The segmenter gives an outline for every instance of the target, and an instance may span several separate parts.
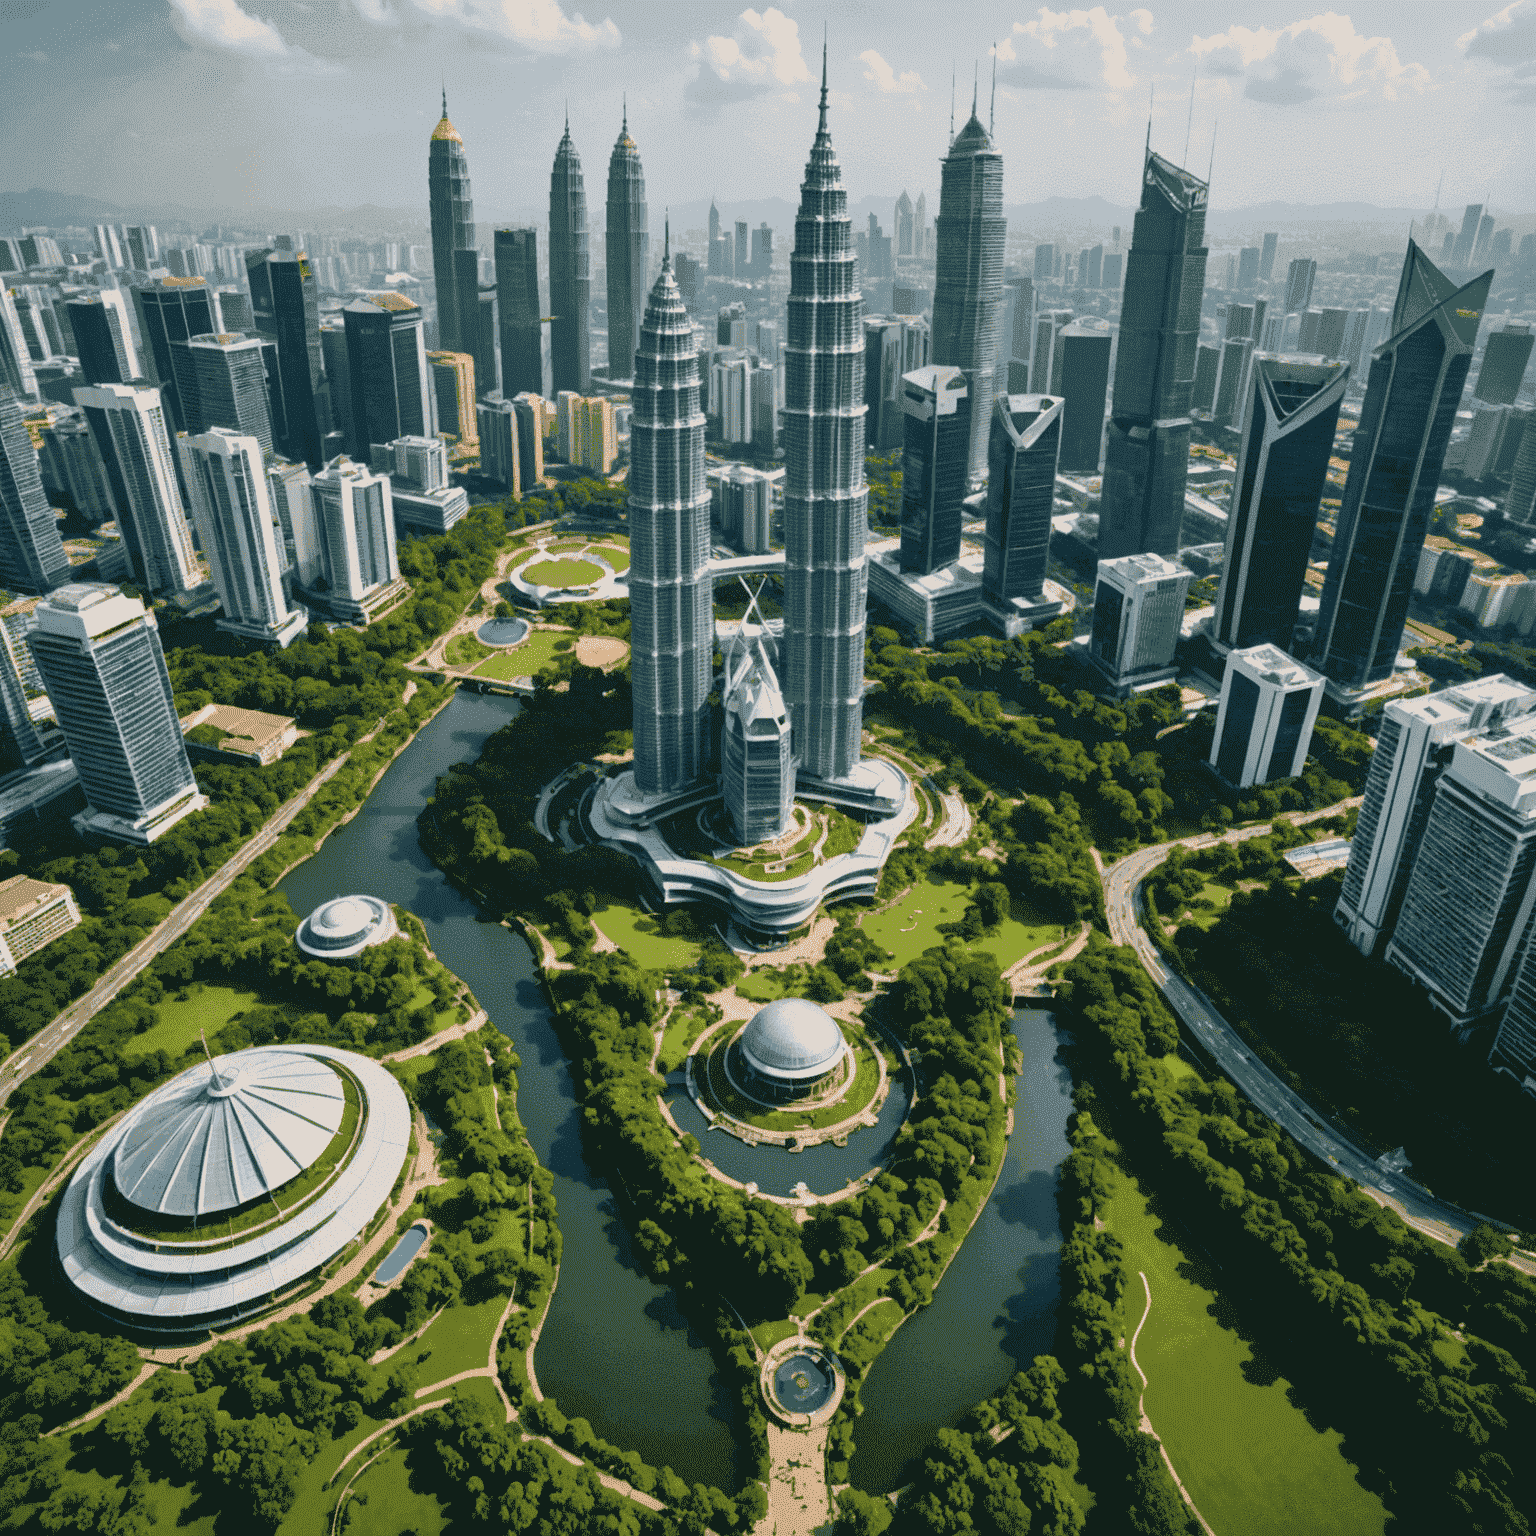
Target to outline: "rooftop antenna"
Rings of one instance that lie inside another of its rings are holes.
[[[1150,158],[1150,136],[1153,114],[1155,107],[1155,83],[1150,87],[1149,102],[1149,113],[1146,137],[1145,152],[1145,158]]]
[[[951,110],[949,128],[949,139],[951,146],[954,139],[954,128],[956,81],[956,71],[952,61],[952,81]]]
[[[828,52],[826,26],[824,21],[823,63],[819,115],[819,133],[827,133],[827,111],[828,97],[827,74],[827,60]]]
[[[992,67],[991,100],[989,112],[988,136],[992,137],[994,129],[995,119],[997,45],[994,41],[992,48]]]
[[[973,101],[971,117],[976,119],[979,94],[979,60],[973,62]]]
[[[1186,133],[1186,141],[1183,159],[1183,164],[1187,167],[1188,161],[1191,135],[1192,131],[1192,120],[1198,72],[1198,56],[1197,54],[1191,84],[1190,99]]]
[[[664,220],[664,251],[663,268],[670,268],[670,227],[669,208],[666,209]]]
[[[621,97],[623,113],[622,122],[622,132],[627,136],[627,90]]]
[[[224,1082],[214,1062],[206,1037],[204,1029],[200,1027],[199,1034],[202,1045],[211,1070],[214,1086],[218,1088],[224,1088]]]
[[[442,82],[442,97],[443,117],[447,119],[446,94],[445,76]]]
[[[1212,176],[1214,165],[1214,153],[1216,141],[1217,130],[1219,126],[1219,120],[1213,121],[1212,140],[1207,180],[1207,188],[1209,188]]]

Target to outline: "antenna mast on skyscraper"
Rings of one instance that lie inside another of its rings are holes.
[[[1212,140],[1208,170],[1207,183],[1207,189],[1209,189],[1214,167],[1214,153],[1216,140],[1217,130],[1219,126],[1219,120],[1213,121]]]
[[[952,79],[951,110],[949,128],[949,140],[951,147],[954,139],[954,125],[956,82],[956,70],[952,61]]]
[[[989,111],[988,133],[990,139],[993,135],[995,122],[996,73],[997,53],[997,43],[992,43],[992,67],[991,100]]]
[[[1150,135],[1153,115],[1155,108],[1155,83],[1149,88],[1149,115],[1147,128],[1144,158],[1144,170],[1145,168],[1145,159],[1150,158]]]
[[[1186,133],[1186,142],[1182,164],[1187,168],[1192,128],[1192,119],[1198,73],[1198,56],[1197,54],[1191,84],[1190,99]]]

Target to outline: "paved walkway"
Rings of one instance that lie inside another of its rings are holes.
[[[825,1473],[828,1427],[824,1425],[813,1429],[790,1429],[769,1419],[766,1427],[771,1466],[767,1513],[754,1529],[754,1536],[814,1536],[834,1518]]]
[[[436,1032],[418,1044],[389,1053],[379,1059],[386,1063],[403,1061],[435,1052],[441,1045],[449,1041],[462,1038],[482,1028],[488,1016],[482,1008],[468,1020],[445,1028]]]

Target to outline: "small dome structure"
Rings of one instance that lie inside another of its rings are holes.
[[[355,894],[334,898],[316,908],[301,924],[296,937],[299,950],[311,958],[334,961],[352,958],[369,946],[385,942],[399,932],[393,913],[387,904],[374,896]]]
[[[747,1072],[749,1092],[774,1103],[808,1095],[840,1072],[849,1053],[838,1022],[810,1000],[786,997],[768,1003],[754,1015],[739,1040],[740,1059]]]

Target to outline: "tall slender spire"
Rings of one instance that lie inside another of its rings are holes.
[[[1219,120],[1213,121],[1212,140],[1207,179],[1207,187],[1209,187],[1214,167],[1214,155],[1216,140],[1217,129],[1219,126]]]
[[[979,96],[979,60],[973,64],[973,100],[971,117],[976,119]]]
[[[446,101],[446,87],[444,82],[442,86],[442,114],[445,119],[448,115]]]
[[[664,221],[664,251],[663,266],[670,269],[670,221],[668,208]]]
[[[992,48],[992,66],[991,99],[989,110],[989,116],[988,133],[990,138],[994,134],[995,120],[996,76],[997,52],[997,45],[994,41]]]
[[[627,135],[627,91],[621,95],[622,109],[622,124],[621,131]]]
[[[1198,57],[1197,55],[1192,78],[1188,115],[1187,119],[1185,151],[1181,164],[1187,166],[1190,142],[1192,131],[1192,119],[1198,73]]]
[[[827,59],[827,42],[824,23],[823,63],[820,98],[818,133],[824,135],[827,131],[828,80]]]
[[[951,108],[949,128],[949,142],[953,144],[954,134],[954,125],[956,90],[956,72],[952,63],[952,79]]]

